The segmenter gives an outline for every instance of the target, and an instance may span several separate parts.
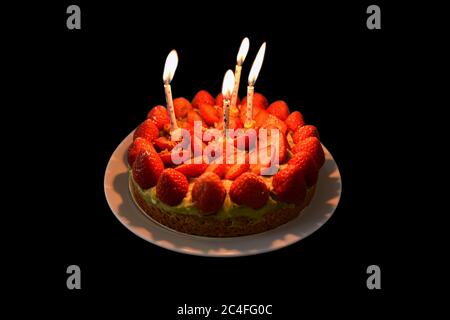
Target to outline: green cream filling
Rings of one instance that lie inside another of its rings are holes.
[[[231,185],[232,181],[228,180],[222,180],[227,191],[226,197],[222,207],[214,216],[219,219],[225,219],[233,217],[246,217],[257,220],[263,217],[266,213],[275,209],[291,208],[296,205],[276,201],[270,196],[265,206],[256,210],[246,206],[235,204],[230,198],[228,192]],[[156,186],[143,191],[131,177],[130,180],[147,203],[150,203],[158,208],[172,213],[203,216],[196,207],[194,202],[192,202],[191,193],[193,185],[193,181],[190,181],[188,192],[180,204],[173,206],[167,205],[160,201],[156,195]],[[270,190],[271,183],[270,179],[265,178]]]

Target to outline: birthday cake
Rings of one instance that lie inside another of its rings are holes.
[[[223,97],[221,93],[215,99],[206,91],[202,90],[190,101],[182,97],[172,100],[177,129],[186,132],[174,139],[168,110],[162,106],[155,106],[148,113],[147,119],[138,126],[134,133],[133,141],[128,150],[130,188],[135,202],[145,214],[168,228],[189,234],[212,237],[231,237],[260,233],[277,227],[297,217],[311,201],[315,192],[319,171],[325,160],[317,129],[312,125],[306,125],[300,111],[290,112],[287,104],[281,100],[270,103],[261,93],[254,93],[251,122],[248,126],[247,97],[231,106],[226,124],[230,130],[236,130],[242,134],[220,138],[205,134],[212,129],[222,133],[225,125],[223,114]]]

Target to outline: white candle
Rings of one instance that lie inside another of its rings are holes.
[[[241,72],[242,68],[242,65],[245,59],[249,49],[249,40],[246,36],[243,40],[237,55],[237,63],[235,69],[235,80],[234,87],[231,99],[231,106],[232,108],[236,106],[240,81]]]
[[[224,123],[224,132],[228,138],[229,120],[230,97],[231,96],[235,79],[234,75],[232,70],[228,70],[225,75],[224,78],[222,88],[223,101]]]
[[[178,128],[174,111],[172,94],[171,89],[170,83],[172,80],[177,67],[178,62],[178,58],[176,50],[172,50],[167,57],[165,64],[163,75],[164,86],[166,101],[167,108],[169,116],[171,127],[171,132]]]
[[[254,85],[256,81],[260,71],[265,53],[266,43],[264,42],[260,48],[254,61],[251,68],[248,79],[247,96],[247,103],[246,118],[245,127],[252,127],[253,123],[253,105]]]

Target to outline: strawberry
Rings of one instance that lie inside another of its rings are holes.
[[[253,98],[253,108],[266,109],[268,106],[268,101],[265,97],[265,96],[260,93],[256,93],[255,91]],[[248,96],[244,97],[241,103],[241,109],[242,107],[246,108],[247,102],[247,97]]]
[[[202,126],[205,126],[204,122],[202,118],[196,110],[189,110],[187,114],[187,122],[193,126],[195,121],[200,121],[202,122]]]
[[[288,165],[300,167],[304,175],[307,187],[311,187],[317,183],[318,177],[318,169],[312,157],[307,153],[301,151],[293,156],[288,162]]]
[[[289,114],[289,110],[288,106],[285,101],[279,100],[270,104],[268,108],[267,109],[268,112],[274,115],[281,120],[284,121],[288,118]]]
[[[174,151],[172,150],[171,152],[167,151],[160,152],[159,155],[161,159],[165,166],[166,167],[171,167],[177,165],[173,162],[172,157],[172,153],[176,151]],[[183,158],[183,153],[180,151],[178,154],[179,158],[180,158],[182,163],[188,160],[190,155],[187,153],[186,153]]]
[[[259,128],[264,125],[268,118],[270,114],[270,113],[265,110],[261,110],[261,111],[257,113],[257,115],[254,114],[255,126],[257,128]]]
[[[245,205],[254,209],[259,209],[265,205],[269,197],[269,192],[266,184],[260,176],[255,174],[251,172],[246,172],[239,176],[232,184],[230,188],[229,194],[232,201],[240,205]]]
[[[192,189],[192,199],[195,203],[196,207],[200,210],[200,212],[206,215],[214,213],[221,209],[226,196],[226,190],[223,184],[218,175],[212,172],[206,172],[197,179]]]
[[[174,166],[174,164],[171,157],[171,152],[165,151],[160,153],[159,154],[159,155],[165,167],[170,167]]]
[[[187,178],[181,173],[173,169],[169,168],[163,171],[160,176],[158,182],[156,186],[156,194],[160,201],[170,206],[174,206],[180,203],[186,195],[188,191],[189,185]]]
[[[222,108],[223,106],[223,95],[224,94],[220,93],[216,96],[215,100],[215,104],[217,107]],[[236,102],[236,106],[238,106],[240,104],[240,100],[238,96]]]
[[[310,155],[311,157],[314,161],[318,169],[319,168],[320,169],[323,165],[325,161],[325,157],[323,149],[321,144],[319,140],[315,137],[309,137],[305,139],[300,141],[292,148],[292,152],[295,154],[300,152],[304,152]]]
[[[192,101],[192,107],[195,108],[199,108],[199,106],[201,103],[205,103],[214,106],[215,104],[215,100],[209,92],[205,90],[201,90],[195,95]]]
[[[228,170],[225,175],[225,179],[231,180],[235,180],[238,177],[245,172],[246,172],[249,170],[250,166],[248,163],[243,163],[245,164],[235,164],[231,166]]]
[[[271,114],[269,114],[269,115],[262,126],[260,127],[265,128],[270,128],[275,127],[279,129],[281,131],[280,134],[285,135],[286,135],[287,129],[287,125],[281,120],[277,117]]]
[[[154,107],[148,112],[147,119],[151,119],[155,124],[158,128],[160,130],[162,130],[166,124],[170,124],[170,121],[168,113],[166,108],[160,105]]]
[[[229,167],[229,165],[222,163],[213,163],[209,165],[205,171],[206,172],[212,172],[218,175],[220,179],[221,178],[224,177],[225,174]]]
[[[183,118],[186,117],[189,111],[192,110],[192,106],[191,104],[186,98],[182,97],[179,97],[173,100],[174,112],[177,119]]]
[[[177,144],[177,142],[175,141],[173,141],[168,138],[164,136],[161,136],[154,140],[154,144],[157,150],[158,149],[160,151],[167,150],[169,151],[173,149]]]
[[[303,203],[305,199],[307,189],[305,179],[302,171],[300,167],[294,166],[288,166],[277,173],[273,176],[272,183],[273,191],[277,197],[281,200],[285,202],[292,203],[299,205]]]
[[[299,111],[294,111],[289,115],[285,121],[286,124],[289,130],[294,131],[298,128],[303,126],[304,124],[304,119],[302,115]]]
[[[138,126],[134,133],[133,140],[137,138],[137,137],[141,137],[145,139],[150,142],[151,142],[158,137],[159,137],[159,132],[158,128],[154,123],[152,119],[147,119]]]
[[[316,137],[320,140],[318,131],[316,127],[312,125],[305,125],[295,130],[295,131],[292,137],[295,144],[296,144],[300,141],[305,139],[309,137]]]
[[[213,107],[215,106],[210,104],[204,103],[199,103],[199,108],[200,114],[207,125],[211,126],[220,121],[220,119],[217,110]]]
[[[133,177],[137,184],[143,189],[147,189],[152,187],[156,185],[160,175],[164,169],[164,165],[162,161],[157,153],[152,151],[142,150],[138,155],[132,166],[132,171]]]
[[[155,151],[153,145],[146,140],[142,138],[138,137],[132,143],[129,147],[127,153],[128,163],[131,168],[136,159],[141,150],[151,151]]]
[[[184,164],[181,164],[174,169],[183,174],[187,177],[197,177],[204,173],[208,166],[208,164],[204,163],[197,164],[195,163],[188,163]]]
[[[275,125],[268,125],[268,126],[264,128],[267,129],[267,146],[271,146],[274,143],[278,143],[277,148],[278,146],[279,164],[282,164],[286,162],[288,153],[287,152],[288,143],[285,135],[280,131],[278,131],[278,141],[272,141],[272,129],[279,130],[279,128],[274,126]],[[261,140],[259,148],[263,148],[265,147]],[[271,152],[266,153],[271,155]]]

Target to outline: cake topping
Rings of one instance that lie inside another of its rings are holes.
[[[142,150],[138,155],[132,166],[133,178],[142,189],[147,189],[152,187],[156,185],[160,175],[164,169],[164,165],[158,154],[152,150]]]
[[[319,135],[318,131],[316,127],[312,125],[305,125],[296,129],[292,137],[295,144],[296,144],[300,141],[305,139],[309,137],[317,137],[319,140]]]
[[[197,177],[204,173],[208,166],[208,164],[204,163],[198,163],[200,164],[194,163],[186,163],[178,166],[174,169],[184,174],[187,177]]]
[[[307,189],[305,179],[301,168],[297,166],[289,166],[276,173],[273,177],[272,181],[273,191],[278,199],[285,202],[297,204],[301,204],[305,199]]]
[[[170,124],[170,121],[168,113],[166,108],[160,105],[153,107],[149,112],[147,116],[147,119],[151,119],[155,124],[158,128],[159,130],[163,130],[164,126]]]
[[[242,164],[235,164],[231,166],[228,170],[225,175],[225,179],[232,180],[234,180],[239,177],[243,173],[248,171],[250,167],[250,164],[246,163]]]
[[[267,111],[275,116],[281,120],[284,121],[288,118],[289,114],[289,110],[288,106],[285,101],[281,100],[279,100],[272,103],[271,103],[267,109]]]
[[[216,108],[212,105],[207,103],[200,102],[199,104],[199,108],[200,114],[207,125],[212,126],[220,121],[219,113]]]
[[[135,139],[138,137],[144,138],[150,142],[153,142],[153,140],[159,137],[159,130],[157,126],[154,123],[152,119],[147,119],[138,126],[134,133],[134,135],[133,139]]]
[[[219,176],[212,172],[206,172],[198,178],[194,184],[192,191],[192,199],[196,206],[202,214],[206,215],[213,214],[219,210],[222,206],[226,196],[226,191],[224,186]]]
[[[318,177],[318,169],[313,158],[312,158],[310,154],[304,151],[300,151],[300,152],[296,154],[289,160],[288,164],[292,166],[298,166],[302,171],[304,175],[307,187],[311,187],[317,183]]]
[[[192,109],[191,103],[187,99],[183,97],[180,97],[173,100],[174,107],[174,111],[177,119],[185,118],[189,111],[191,111]]]
[[[285,121],[285,122],[288,127],[288,129],[294,132],[298,129],[296,128],[302,127],[304,124],[304,119],[302,115],[299,111],[294,111],[289,115]]]
[[[195,95],[192,101],[192,107],[195,108],[199,108],[200,103],[206,103],[206,104],[214,106],[215,102],[215,100],[209,92],[205,90],[201,90]]]
[[[309,154],[314,160],[317,167],[320,168],[322,167],[325,161],[325,157],[324,152],[319,140],[315,137],[309,137],[305,139],[300,141],[294,146],[292,150],[294,154],[300,152],[304,152]]]
[[[127,155],[128,157],[128,163],[130,167],[132,167],[139,153],[144,150],[145,151],[155,151],[155,150],[152,144],[145,139],[139,137],[134,140],[130,146],[129,146]]]
[[[180,203],[186,195],[189,188],[189,184],[186,176],[178,171],[171,168],[168,168],[163,171],[160,176],[158,182],[156,186],[156,194],[159,199],[164,203],[171,206],[174,206]]]
[[[254,209],[262,208],[266,203],[269,197],[269,192],[266,184],[262,178],[254,173],[250,172],[245,172],[236,179],[231,185],[229,193],[231,200],[237,204],[241,205],[245,205]]]

